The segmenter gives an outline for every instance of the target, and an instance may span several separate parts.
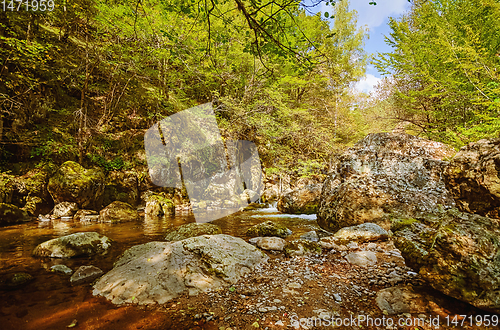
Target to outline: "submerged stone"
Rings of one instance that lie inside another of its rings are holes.
[[[57,238],[41,243],[33,250],[33,256],[46,257],[67,258],[81,256],[89,256],[99,254],[105,254],[112,245],[112,240],[105,236],[101,235],[96,232],[80,232]]]
[[[183,225],[167,230],[166,237],[165,235],[165,240],[170,241],[177,241],[192,237],[204,235],[210,235],[223,234],[219,226],[209,223],[198,223],[194,222],[196,223],[191,223]]]

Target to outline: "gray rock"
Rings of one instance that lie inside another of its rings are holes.
[[[89,256],[99,254],[105,254],[112,245],[112,240],[105,236],[101,235],[96,232],[81,232],[57,238],[41,243],[34,249],[33,254],[34,256],[45,257],[49,257],[66,258],[80,256]]]
[[[246,233],[248,236],[273,237],[273,236],[277,237],[284,238],[292,234],[290,230],[284,226],[278,223],[271,221],[265,221],[265,222],[255,225],[249,228]]]
[[[366,267],[375,265],[377,262],[377,258],[375,253],[370,251],[361,251],[357,252],[352,252],[348,254],[347,254],[346,258],[349,263],[360,266],[361,267]]]
[[[103,222],[116,223],[131,221],[135,221],[141,219],[135,207],[127,203],[119,201],[115,201],[99,212],[99,221]]]
[[[310,231],[301,235],[300,238],[301,239],[310,240],[308,241],[318,242],[319,240],[319,238],[317,232],[313,230],[314,231]]]
[[[55,218],[68,217],[72,217],[78,210],[78,204],[73,202],[62,202],[54,206],[54,208],[52,216]]]
[[[300,214],[313,214],[317,213],[321,192],[322,184],[312,184],[297,188],[291,191],[284,193],[279,199],[277,205],[278,210],[283,213]]]
[[[257,241],[256,245],[260,248],[264,250],[266,250],[283,251],[287,242],[283,239],[278,237],[262,237],[261,239]]]
[[[408,222],[407,226],[400,226],[400,230],[395,232],[395,245],[400,251],[407,265],[419,272],[426,281],[435,289],[445,294],[473,305],[479,308],[500,314],[500,225],[498,220],[461,212],[453,209],[448,211],[425,215]]]
[[[154,216],[175,215],[175,206],[171,199],[167,198],[165,194],[161,193],[162,194],[153,194],[149,195],[146,202],[145,213]]]
[[[346,244],[349,242],[353,241],[361,243],[369,241],[384,240],[388,238],[388,232],[382,228],[378,225],[373,223],[365,223],[356,226],[346,227],[341,229],[334,234],[337,239],[338,244]]]
[[[250,239],[249,238],[248,242],[253,245],[257,245],[257,243],[264,237],[254,237]]]
[[[322,250],[319,243],[301,239],[287,242],[285,249],[285,254],[288,256],[301,256],[311,254],[320,254]]]
[[[494,139],[490,140],[481,140],[463,147],[460,150],[450,162],[443,172],[446,185],[456,202],[458,209],[465,212],[474,213],[495,218],[500,219],[500,139]]]
[[[74,220],[77,221],[97,221],[98,219],[98,212],[93,210],[92,210],[80,209],[82,210],[78,210],[73,217]]]
[[[90,265],[91,266],[83,266],[79,267],[71,277],[69,282],[73,285],[77,285],[87,283],[89,283],[93,281],[103,274],[102,270],[94,266]]]
[[[442,170],[447,163],[440,160],[446,157],[452,157],[455,152],[452,148],[440,143],[405,134],[383,133],[376,133],[367,136],[337,159],[333,167],[333,172],[324,182],[319,210],[317,216],[319,225],[323,228],[330,231],[336,231],[344,227],[352,226],[367,222],[372,222],[387,218],[392,214],[400,214],[411,217],[420,212],[427,212],[435,210],[438,204],[448,207],[454,206],[454,202],[441,177]]]
[[[58,272],[62,273],[66,275],[69,275],[73,273],[73,270],[67,266],[66,265],[58,264],[59,265],[54,265],[49,269],[53,272]]]
[[[196,223],[191,223],[182,225],[168,230],[167,231],[165,238],[168,241],[177,241],[192,237],[204,235],[212,235],[221,234],[222,232],[219,226],[209,223],[198,223],[194,222]]]
[[[113,269],[102,277],[94,286],[93,294],[103,296],[115,304],[133,303],[144,304],[162,304],[176,297],[183,292],[187,292],[191,295],[216,289],[226,285],[236,283],[245,273],[250,272],[254,267],[269,259],[262,251],[240,239],[227,235],[220,234],[194,237],[175,242],[152,242],[135,246],[127,250],[115,264]]]

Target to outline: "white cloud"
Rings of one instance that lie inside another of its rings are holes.
[[[381,79],[371,74],[366,74],[365,78],[364,78],[355,84],[355,89],[361,92],[365,92],[367,93],[371,92]]]

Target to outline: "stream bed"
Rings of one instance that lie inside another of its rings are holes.
[[[105,272],[111,269],[115,260],[127,249],[135,245],[153,241],[163,241],[164,234],[170,228],[195,221],[193,216],[187,213],[165,218],[154,218],[142,215],[141,221],[112,224],[107,223],[54,220],[43,222],[36,220],[22,224],[0,228],[0,278],[16,273],[25,272],[33,276],[35,280],[20,288],[1,292],[0,307],[0,321],[2,329],[64,329],[75,322],[78,329],[129,329],[152,328],[160,329],[183,328],[175,319],[169,318],[164,312],[131,306],[117,307],[104,299],[92,296],[90,285],[71,286],[69,280],[70,276],[48,271],[54,264],[63,264],[75,270],[82,265],[93,265],[100,268]],[[50,239],[78,232],[88,232],[93,231],[107,236],[116,242],[107,255],[67,259],[49,258],[36,258],[32,256],[33,249],[39,244]],[[249,239],[245,235],[246,230],[253,225],[269,220],[273,220],[290,228],[294,232],[289,239],[295,239],[305,232],[320,229],[315,220],[315,215],[296,215],[280,214],[275,207],[241,212],[211,222],[221,227],[223,234]]]

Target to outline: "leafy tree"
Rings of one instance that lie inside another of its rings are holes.
[[[387,74],[392,74],[394,81],[393,105],[395,110],[394,115],[397,119],[408,122],[430,137],[448,142],[458,146],[480,138],[496,136],[500,130],[500,79],[499,75],[500,63],[498,54],[500,50],[500,4],[493,0],[482,1],[476,0],[439,0],[437,1],[416,1],[413,5],[411,12],[397,20],[392,19],[389,24],[392,31],[387,41],[394,49],[392,53],[381,54],[377,62],[378,68]]]

